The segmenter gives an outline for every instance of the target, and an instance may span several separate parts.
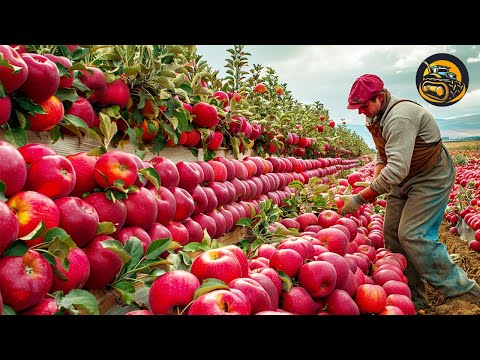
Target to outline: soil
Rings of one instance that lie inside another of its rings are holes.
[[[480,284],[480,253],[474,251],[468,248],[468,241],[462,240],[458,234],[452,234],[449,230],[451,225],[444,220],[441,225],[439,231],[439,238],[446,246],[449,253],[457,264],[460,267],[468,274],[469,278],[473,279]],[[430,286],[428,286],[429,307],[419,311],[419,315],[480,315],[480,307],[474,304],[461,300],[451,300],[446,303],[445,297],[439,292],[434,289]]]

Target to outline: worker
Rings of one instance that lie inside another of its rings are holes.
[[[364,74],[354,81],[348,99],[347,109],[358,109],[358,113],[366,115],[366,126],[371,134],[376,148],[375,169],[372,182],[358,193],[354,195],[345,195],[340,197],[344,204],[340,211],[342,215],[354,213],[364,204],[373,202],[379,195],[386,194],[386,208],[383,227],[385,247],[393,252],[404,254],[407,260],[405,272],[417,311],[428,306],[427,283],[442,293],[449,303],[457,299],[480,305],[480,286],[453,262],[447,251],[445,244],[439,241],[438,233],[455,179],[456,170],[450,154],[442,142],[439,128],[431,113],[414,101],[403,99],[391,94],[384,86],[384,82],[375,74]]]

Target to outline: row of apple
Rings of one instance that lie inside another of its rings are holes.
[[[19,46],[14,48],[8,45],[0,45],[0,81],[3,85],[0,94],[0,103],[3,110],[0,119],[0,125],[9,124],[5,129],[9,139],[20,143],[24,137],[17,135],[27,129],[34,131],[50,131],[54,139],[58,139],[61,132],[83,136],[83,133],[105,136],[100,125],[101,114],[108,116],[109,121],[115,122],[117,131],[112,140],[113,145],[126,138],[141,149],[150,148],[154,154],[165,147],[184,146],[191,148],[204,148],[206,157],[211,157],[213,151],[223,146],[237,154],[253,147],[256,140],[261,144],[256,148],[264,153],[304,157],[306,148],[316,148],[308,153],[317,157],[331,153],[330,144],[325,138],[318,145],[315,137],[301,136],[292,131],[281,132],[272,128],[265,128],[265,121],[251,122],[246,117],[251,113],[249,105],[242,108],[241,103],[246,102],[245,96],[237,93],[210,89],[208,84],[193,72],[192,65],[177,66],[177,74],[166,66],[162,71],[161,82],[147,91],[145,85],[156,77],[150,74],[139,80],[132,80],[139,76],[131,67],[115,65],[117,75],[83,59],[86,55],[107,58],[104,53],[97,52],[99,48],[89,49],[74,46],[64,54],[55,47],[56,54],[48,53],[48,48],[40,46],[32,47]],[[333,156],[352,158],[352,151],[332,145]],[[263,93],[254,88],[253,92],[258,95]],[[329,121],[330,128],[335,126],[334,121]],[[319,120],[326,120],[325,116],[320,116]],[[17,136],[10,132],[15,128]],[[142,72],[149,68],[144,66]],[[197,81],[201,86],[195,87]]]
[[[465,222],[467,226],[475,232],[474,239],[470,239],[468,243],[469,248],[480,253],[480,203],[478,199],[480,198],[480,159],[477,153],[466,159],[466,164],[456,164],[456,179],[449,197],[450,200],[445,213],[445,219],[452,224],[450,230],[453,234],[458,232],[457,225],[460,218]]]
[[[201,241],[206,228],[211,238],[218,238],[233,228],[239,218],[248,217],[258,211],[258,202],[271,198],[277,202],[290,194],[287,183],[295,179],[303,182],[307,176],[334,174],[340,169],[354,165],[351,161],[336,159],[313,160],[272,158],[268,161],[258,157],[246,158],[241,161],[220,158],[206,162],[190,163],[181,162],[176,164],[167,159],[158,157],[144,163],[137,156],[119,151],[110,151],[100,156],[91,156],[83,153],[61,156],[44,144],[28,144],[17,149],[5,141],[0,141],[0,152],[4,160],[0,168],[0,176],[7,201],[1,203],[2,233],[0,237],[0,253],[9,253],[8,247],[17,239],[23,239],[30,249],[22,254],[33,262],[42,263],[36,248],[43,245],[46,232],[57,227],[66,231],[76,247],[68,256],[70,263],[68,273],[56,262],[58,267],[52,277],[69,277],[68,281],[51,282],[51,291],[62,290],[65,294],[75,288],[99,289],[106,286],[114,279],[123,263],[117,259],[113,264],[105,260],[111,250],[101,247],[101,241],[116,240],[124,244],[132,237],[140,239],[144,253],[154,239],[171,238],[181,246],[194,241]],[[21,257],[3,256],[0,261],[4,270],[13,262],[18,266]],[[9,304],[15,304],[16,291],[2,291]],[[12,305],[15,311],[22,310],[31,303]],[[87,257],[89,265],[88,272],[84,269]],[[293,169],[306,173],[297,176]],[[101,224],[112,224],[108,230]],[[10,283],[7,275],[3,283]],[[17,286],[27,286],[18,281]]]

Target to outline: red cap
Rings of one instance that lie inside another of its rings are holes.
[[[381,92],[384,86],[383,82],[377,75],[371,74],[364,74],[355,80],[352,86],[348,99],[347,109],[356,109],[360,108],[363,104]]]

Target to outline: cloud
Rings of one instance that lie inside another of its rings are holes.
[[[468,63],[475,63],[480,62],[480,53],[475,57],[468,57],[467,60]]]

